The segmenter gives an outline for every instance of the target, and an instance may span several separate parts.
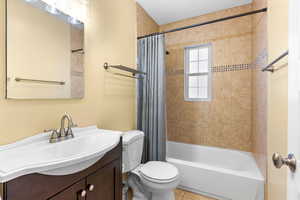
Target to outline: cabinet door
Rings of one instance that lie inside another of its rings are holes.
[[[85,180],[84,180],[77,183],[65,190],[61,192],[55,196],[49,199],[50,200],[86,200]]]
[[[122,178],[121,165],[120,160],[116,160],[118,161],[113,162],[89,176],[88,175],[87,182],[87,191],[88,191],[86,200],[121,200],[122,198]]]

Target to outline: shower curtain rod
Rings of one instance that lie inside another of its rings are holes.
[[[249,12],[244,13],[235,15],[222,18],[205,22],[188,26],[186,26],[179,28],[174,29],[162,32],[159,32],[151,34],[138,37],[137,39],[142,39],[148,37],[152,37],[150,36],[165,34],[180,31],[187,29],[188,29],[201,26],[215,23],[223,21],[232,19],[241,17],[255,14],[265,12],[267,12],[267,8],[263,8],[263,9],[256,10]]]

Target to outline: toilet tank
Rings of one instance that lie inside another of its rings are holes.
[[[129,132],[125,132],[122,134],[123,148],[123,173],[129,172],[130,171],[134,169],[141,164],[142,155],[143,151],[144,133],[141,131],[127,131]]]

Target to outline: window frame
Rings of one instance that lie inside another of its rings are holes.
[[[211,43],[208,43],[204,44],[190,46],[186,46],[184,49],[184,100],[187,101],[211,101],[212,97],[212,68],[213,64],[212,51],[212,45]],[[208,72],[189,73],[190,63],[190,58],[189,53],[191,49],[195,49],[198,48],[208,48]],[[206,98],[190,98],[189,95],[189,77],[192,76],[203,76],[206,75],[208,76],[208,83],[207,87],[208,97]]]

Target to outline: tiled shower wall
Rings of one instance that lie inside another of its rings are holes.
[[[166,56],[167,80],[167,131],[169,140],[187,143],[228,148],[248,151],[252,151],[252,71],[250,65],[252,61],[252,16],[247,16],[218,23],[172,33],[166,35],[166,48],[170,54]],[[199,44],[205,44],[210,42],[213,47],[213,61],[214,65],[213,76],[213,96],[211,101],[207,102],[192,102],[184,101],[184,47]],[[161,31],[193,24],[245,12],[252,10],[252,5],[248,5],[237,7],[189,19],[161,26]]]
[[[253,71],[253,121],[253,147],[252,151],[264,177],[266,177],[267,159],[267,93],[268,95],[267,86],[267,73],[260,70],[267,65],[268,60],[267,41],[267,13],[261,14],[253,15],[253,35],[252,52],[254,68]],[[267,0],[253,0],[253,8],[254,10],[263,8],[267,6]]]
[[[138,3],[136,3],[137,23],[137,36],[141,36],[146,35],[160,31],[159,30],[159,26],[147,13]]]

